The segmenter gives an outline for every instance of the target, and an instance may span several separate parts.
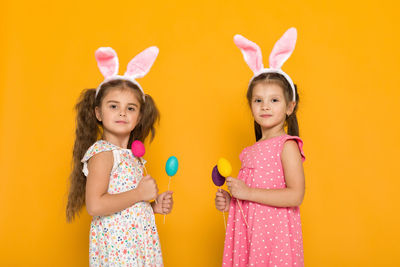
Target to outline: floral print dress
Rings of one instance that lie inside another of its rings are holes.
[[[149,202],[139,202],[123,210],[107,216],[94,216],[91,223],[90,232],[89,261],[91,266],[163,266],[161,248],[157,231],[153,210]],[[143,175],[143,164],[135,157],[129,149],[123,149],[108,142],[103,140],[99,140],[90,147],[82,160],[84,175],[88,175],[87,161],[96,154],[107,151],[112,151],[114,159],[114,163],[110,175],[110,179],[108,189],[108,194],[118,194],[136,188]]]

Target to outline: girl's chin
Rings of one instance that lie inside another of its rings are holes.
[[[132,131],[125,130],[123,131],[119,130],[115,130],[113,131],[109,131],[108,130],[109,134],[115,135],[113,136],[120,137],[129,136],[131,132]]]

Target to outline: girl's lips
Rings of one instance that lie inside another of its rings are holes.
[[[267,118],[272,116],[273,115],[264,114],[263,115],[259,115],[263,118]]]
[[[116,123],[126,124],[128,122],[124,121],[116,121]]]

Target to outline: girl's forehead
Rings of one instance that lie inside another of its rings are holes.
[[[277,95],[282,95],[282,97],[284,93],[282,87],[279,85],[275,83],[259,83],[255,85],[253,89],[253,95],[268,95],[272,94]]]
[[[114,88],[110,90],[109,90],[105,96],[104,95],[103,101],[106,101],[115,100],[119,102],[133,102],[137,104],[139,104],[140,103],[138,99],[138,97],[133,90],[129,89]]]

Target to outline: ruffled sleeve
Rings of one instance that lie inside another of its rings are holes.
[[[303,149],[303,143],[302,139],[297,136],[285,135],[282,142],[283,145],[286,141],[291,140],[293,140],[297,142],[302,159],[303,163],[305,160],[305,155]]]
[[[83,164],[83,168],[82,170],[85,176],[88,176],[89,171],[88,170],[87,164],[90,158],[99,153],[108,151],[112,151],[114,160],[113,166],[113,170],[116,169],[121,161],[120,155],[120,151],[117,146],[114,145],[103,140],[99,140],[90,147],[85,154],[82,160],[81,161]]]

